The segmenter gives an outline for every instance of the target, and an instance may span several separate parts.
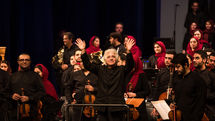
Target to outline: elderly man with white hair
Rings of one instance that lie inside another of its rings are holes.
[[[96,99],[95,103],[100,104],[123,104],[125,103],[124,96],[124,90],[125,76],[131,71],[134,66],[134,62],[131,52],[130,54],[130,50],[134,44],[134,40],[129,40],[129,41],[125,43],[126,52],[127,54],[126,61],[126,65],[124,66],[117,66],[118,56],[119,58],[117,51],[114,49],[109,49],[104,52],[104,57],[105,65],[98,65],[90,62],[89,58],[85,52],[85,46],[86,46],[85,42],[79,39],[76,41],[76,45],[82,50],[82,60],[85,68],[90,71],[94,73],[98,76],[97,88],[97,92]],[[108,108],[100,107],[102,108],[98,108],[98,121],[123,121],[124,119],[123,112],[121,108],[107,107]]]

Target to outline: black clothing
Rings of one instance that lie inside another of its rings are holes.
[[[36,114],[37,107],[36,109],[37,103],[41,97],[45,96],[45,90],[42,82],[42,78],[36,73],[32,71],[28,70],[24,71],[20,71],[13,74],[12,75],[7,86],[6,87],[6,92],[8,92],[8,99],[11,100],[11,114],[10,116],[14,119],[12,120],[16,120],[16,116],[17,106],[18,105],[17,101],[13,100],[12,97],[13,94],[16,93],[20,95],[22,94],[21,88],[24,88],[24,95],[28,96],[29,97],[29,101],[27,102],[25,102],[31,106],[30,120],[31,119],[35,119],[37,112]]]
[[[71,102],[72,98],[71,96],[74,91],[76,93],[75,98],[78,104],[79,103],[84,103],[85,87],[86,83],[87,85],[87,80],[90,80],[90,86],[91,84],[94,88],[94,92],[90,92],[93,94],[97,93],[96,92],[96,83],[98,79],[96,75],[92,73],[90,73],[86,76],[82,70],[81,71],[73,72],[70,73],[71,77],[66,84],[66,90],[65,88],[66,93],[65,93],[67,100]]]
[[[127,52],[126,51],[126,50],[123,44],[121,44],[115,47],[115,48],[120,56],[122,54]]]
[[[206,108],[205,112],[209,119],[214,121],[215,119],[215,102],[214,104],[215,100],[215,73],[211,72],[206,69],[206,70],[199,72],[201,77],[203,78],[206,84],[207,88],[207,92],[206,105],[205,110]]]
[[[187,28],[188,31],[190,28],[191,23],[193,22],[197,22],[198,27],[199,27],[202,31],[205,26],[205,23],[207,19],[207,17],[204,13],[199,11],[198,13],[197,11],[197,15],[195,15],[191,12],[188,12],[188,13],[186,17],[185,24],[184,22],[184,27]]]
[[[215,49],[215,32],[212,32],[208,34],[208,41],[212,46],[213,49]]]
[[[61,81],[65,89],[65,85],[71,77],[70,77],[72,72],[74,71],[74,66],[71,66],[63,72],[62,76]]]
[[[65,45],[65,47],[63,55],[63,60],[64,64],[70,65],[70,57],[73,55],[75,55],[75,52],[78,48],[76,44],[74,44],[69,48],[68,49]]]
[[[149,63],[147,65],[148,68],[155,68],[155,65],[157,65],[157,60],[158,58],[154,55],[153,55],[149,57]]]
[[[70,67],[71,66],[70,63],[70,57],[75,54],[75,50],[78,49],[77,45],[73,44],[70,48],[68,48],[65,46],[63,46],[63,47],[59,49],[58,53],[52,58],[52,65],[55,70],[56,80],[56,82],[60,92],[60,95],[64,95],[64,90],[62,80],[61,82],[63,71],[61,67],[62,64],[66,64]]]
[[[107,65],[98,65],[91,63],[90,62],[88,57],[86,53],[85,52],[82,56],[82,60],[85,68],[91,72],[96,74],[98,77],[97,88],[97,92],[96,99],[95,103],[102,104],[123,104],[125,103],[124,96],[124,88],[125,76],[131,71],[134,66],[134,61],[131,53],[127,54],[126,61],[126,65],[124,66],[115,66],[109,69]],[[119,111],[122,109],[120,108],[108,108],[109,111]],[[101,110],[99,111],[103,111],[105,110],[104,108],[100,108]]]
[[[157,78],[156,89],[156,93],[155,100],[158,100],[160,95],[164,92],[166,92],[168,87],[168,85],[170,78],[170,72],[168,68],[161,68],[161,69],[158,73]]]
[[[66,98],[70,104],[72,101],[72,93],[74,92],[76,93],[74,97],[77,103],[80,104],[85,103],[84,100],[84,98],[85,94],[92,93],[90,94],[95,94],[96,90],[96,86],[97,76],[95,74],[91,73],[90,73],[87,75],[84,74],[83,70],[81,70],[79,71],[70,73],[71,77],[66,84],[65,92]],[[73,111],[71,113],[71,117],[72,121],[80,121],[82,113],[83,107],[73,107]],[[85,90],[85,85],[88,84],[87,81],[90,80],[90,86],[91,84],[94,88],[94,92],[89,92]],[[82,118],[82,120],[87,120],[86,118]]]
[[[185,33],[185,34],[183,42],[183,50],[186,50],[188,44],[193,35],[191,34],[189,30]]]
[[[7,102],[6,98],[4,98],[4,90],[9,80],[9,74],[6,72],[0,69],[0,119],[1,121],[5,121],[5,117],[6,118],[8,117],[6,116],[8,111]]]
[[[63,64],[71,65],[70,64],[70,57],[75,54],[75,50],[78,49],[77,45],[73,44],[70,48],[68,48],[65,46],[63,46],[63,47],[59,49],[58,53],[52,58],[52,65],[55,70],[62,71],[61,66]]]
[[[180,77],[174,80],[175,81],[174,90],[175,90],[176,104],[178,107],[182,112],[182,120],[185,121],[201,121],[201,120],[203,116],[205,104],[206,94],[206,86],[204,81],[197,72],[190,72],[183,78],[184,77]]]
[[[135,89],[132,90],[134,90],[133,93],[136,93],[136,98],[142,98],[146,99],[147,96],[149,96],[150,91],[148,83],[148,79],[147,81],[146,77],[144,73],[140,73],[142,74],[139,74],[139,78],[137,83]],[[137,109],[140,114],[139,116],[141,116],[135,121],[146,121],[148,120],[147,116],[146,107],[145,101],[142,102],[142,103]],[[125,85],[126,83],[125,87],[127,87],[132,76],[132,74],[130,74],[126,77],[126,81]]]

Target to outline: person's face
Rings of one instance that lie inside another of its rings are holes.
[[[116,64],[116,56],[113,52],[109,52],[108,54],[107,52],[107,56],[105,60],[105,61],[108,66],[111,66]]]
[[[173,54],[165,54],[165,64],[168,68],[168,66],[172,65],[172,62],[171,62],[174,56]]]
[[[114,42],[114,38],[112,37],[110,37],[109,41],[112,46]]]
[[[154,44],[154,50],[156,54],[161,53],[162,49],[161,48],[158,44]]]
[[[192,8],[192,9],[195,13],[199,8],[199,4],[196,2],[194,2],[191,8]]]
[[[34,68],[34,72],[38,73],[40,77],[43,77],[42,72],[39,68]]]
[[[195,30],[197,28],[197,24],[194,22],[193,22],[190,27],[191,30]]]
[[[100,45],[100,39],[98,38],[96,38],[93,42],[94,47],[99,47]]]
[[[8,65],[5,63],[1,63],[0,68],[5,71],[9,70],[8,69]]]
[[[81,70],[81,69],[80,65],[74,65],[74,72]]]
[[[123,32],[123,25],[121,24],[117,24],[115,27],[115,31],[121,33]]]
[[[191,49],[195,49],[196,48],[198,44],[196,39],[194,38],[193,37],[190,41],[190,45]]]
[[[175,66],[175,70],[178,75],[184,75],[185,74],[185,70],[181,64],[176,64]]]
[[[205,65],[206,59],[202,59],[201,55],[197,53],[195,53],[193,57],[193,64],[195,68],[201,68],[203,65],[204,63]]]
[[[69,39],[68,35],[64,35],[63,38],[64,45],[67,46],[72,43],[72,39]]]
[[[209,59],[209,64],[214,67],[215,67],[215,56],[210,56]]]
[[[70,63],[71,65],[75,65],[76,63],[75,57],[73,56],[71,56],[70,59]]]
[[[196,37],[200,40],[201,39],[201,35],[200,31],[196,31],[194,34],[194,37]]]
[[[78,50],[78,51],[75,52],[75,57],[74,55],[76,62],[81,62],[82,60],[81,61],[81,56],[82,52]]]
[[[25,69],[30,68],[31,60],[30,61],[30,56],[28,55],[20,55],[18,61],[18,63],[21,69]]]
[[[210,30],[212,26],[210,22],[207,21],[205,26],[206,28],[206,29]]]

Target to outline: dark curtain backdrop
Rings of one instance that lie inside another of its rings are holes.
[[[2,0],[0,3],[0,44],[8,46],[7,47],[6,59],[10,61],[13,71],[17,71],[17,56],[21,53],[29,53],[32,58],[32,65],[39,63],[44,64],[52,73],[51,62],[51,58],[57,51],[62,44],[62,39],[60,36],[60,31],[70,31],[75,34],[76,37],[80,37],[88,42],[91,36],[96,35],[100,37],[103,44],[110,32],[114,31],[114,24],[117,22],[123,22],[124,26],[125,34],[133,35],[137,40],[137,44],[142,50],[144,59],[153,53],[153,49],[152,45],[154,37],[159,34],[156,28],[158,14],[161,10],[157,10],[157,0],[88,0],[84,1],[80,0]],[[55,80],[52,77],[51,80]]]

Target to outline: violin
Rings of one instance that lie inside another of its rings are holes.
[[[95,101],[95,95],[91,94],[92,93],[88,91],[88,92],[87,94],[87,90],[85,87],[85,93],[84,100],[85,104],[93,104]],[[94,106],[86,106],[83,111],[84,115],[88,118],[92,118],[95,117],[95,111],[93,107]],[[87,83],[87,85],[90,85],[90,80],[88,80]]]
[[[19,111],[21,118],[30,117],[29,113],[30,111],[30,105],[24,102],[22,102],[19,107]],[[21,94],[23,97],[24,95],[24,88],[21,88],[22,93]]]
[[[19,113],[22,119],[23,118],[30,117],[30,113],[29,115],[30,109],[30,105],[24,102],[22,102],[19,106]],[[41,112],[42,106],[42,102],[40,101],[38,101],[37,108],[38,109],[37,112],[38,113],[37,118],[39,120],[41,120],[43,116]],[[22,93],[21,94],[23,97],[24,95],[24,88],[21,88]]]
[[[130,116],[133,120],[137,120],[139,118],[139,114],[138,110],[134,107],[133,107],[129,109],[131,113],[130,112],[131,115]],[[133,87],[132,83],[129,83],[128,90],[128,92],[132,92]]]

